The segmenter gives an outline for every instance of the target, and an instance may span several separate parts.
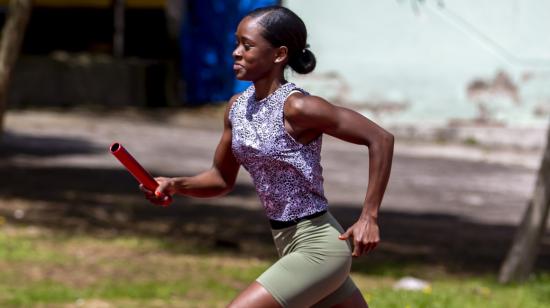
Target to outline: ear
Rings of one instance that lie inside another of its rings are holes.
[[[286,63],[286,62],[288,58],[288,48],[285,46],[281,46],[276,49],[274,63]]]

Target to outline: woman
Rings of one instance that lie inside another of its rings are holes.
[[[298,73],[307,74],[315,68],[316,59],[306,44],[307,33],[303,21],[290,10],[277,6],[256,9],[241,20],[236,32],[236,47],[233,53],[235,74],[238,79],[252,81],[253,85],[244,92],[231,98],[225,112],[223,135],[217,147],[212,168],[193,177],[157,178],[160,185],[154,193],[144,189],[147,199],[159,205],[167,195],[178,194],[195,197],[207,197],[220,196],[232,190],[241,164],[251,174],[258,194],[269,218],[276,247],[281,258],[230,303],[230,307],[368,307],[362,296],[349,276],[352,256],[357,257],[374,249],[379,241],[378,212],[389,177],[393,152],[393,136],[360,114],[345,108],[335,106],[319,97],[313,96],[285,80],[284,71],[287,65]],[[345,232],[327,210],[327,202],[323,192],[320,156],[322,134],[328,134],[349,142],[369,146],[369,182],[362,212],[358,220]],[[349,237],[353,239],[353,252],[348,241]]]

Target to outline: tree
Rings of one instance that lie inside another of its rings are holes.
[[[534,266],[538,252],[541,239],[546,229],[546,224],[548,217],[550,205],[550,127],[547,134],[547,141],[540,168],[538,173],[534,191],[531,199],[528,203],[527,207],[510,249],[500,269],[499,280],[502,284],[514,281],[519,282],[526,280],[529,276]]]
[[[540,168],[538,172],[537,179],[532,197],[528,203],[519,227],[516,232],[512,245],[500,269],[499,280],[502,284],[514,281],[518,282],[526,280],[529,276],[534,266],[538,252],[541,239],[545,231],[550,207],[550,126],[547,135],[547,141]],[[505,59],[511,63],[524,66],[531,66],[534,62],[539,63],[530,59],[514,56],[509,52],[503,52],[504,49],[499,47],[496,51]],[[425,4],[428,0],[410,0],[413,10],[418,13],[421,5]],[[473,25],[467,24],[464,20],[459,23],[466,29],[470,29]],[[439,8],[444,8],[445,5],[443,0],[436,1]],[[491,41],[487,41],[493,48],[499,45]],[[476,30],[472,34],[479,37],[481,32]]]
[[[124,57],[124,51],[125,29],[125,10],[126,0],[112,0],[113,13],[114,17],[113,23],[114,27],[113,36],[113,55],[118,58]]]
[[[186,8],[184,4],[184,0],[165,0],[165,12],[167,29],[169,38],[175,42],[178,40],[181,23],[184,13],[184,9]]]
[[[30,15],[32,7],[32,0],[10,0],[9,4],[7,17],[2,31],[2,35],[0,41],[0,136],[3,128],[4,116],[7,105],[7,94],[12,72],[18,57],[26,28]]]

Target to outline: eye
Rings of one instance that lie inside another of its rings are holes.
[[[250,50],[252,46],[250,44],[246,43],[243,44],[243,45],[246,51]]]

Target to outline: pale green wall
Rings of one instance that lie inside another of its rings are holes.
[[[481,102],[487,112],[487,119],[511,126],[545,126],[550,115],[550,1],[524,0],[488,0],[484,1],[464,0],[443,1],[446,7],[439,8],[436,1],[427,0],[415,11],[410,0],[287,0],[282,3],[302,17],[309,31],[309,43],[318,60],[316,72],[304,77],[294,76],[289,77],[315,94],[323,96],[338,103],[349,105],[384,123],[419,123],[446,125],[452,120],[469,121],[479,117]],[[475,78],[491,82],[499,71],[504,72],[518,89],[518,102],[500,92],[485,94],[475,99],[467,97],[467,87]]]

